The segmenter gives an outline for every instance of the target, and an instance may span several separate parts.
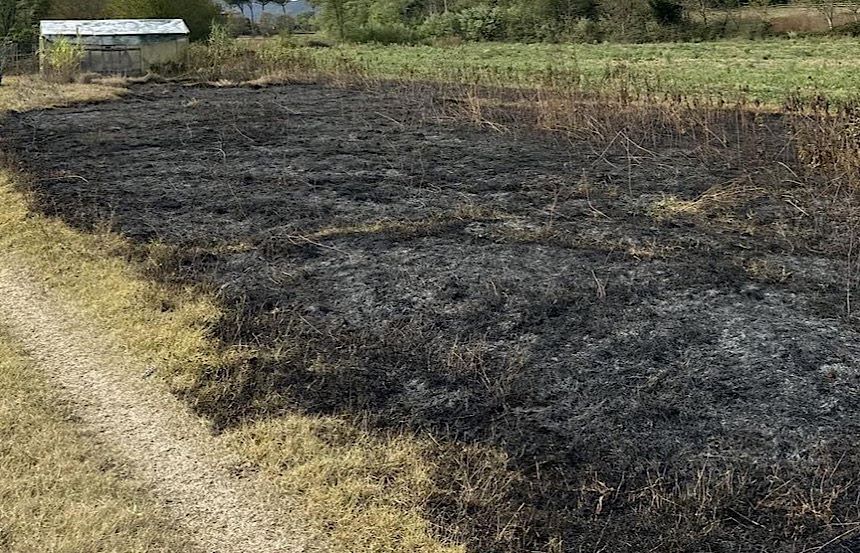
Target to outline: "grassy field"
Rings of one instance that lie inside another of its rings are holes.
[[[0,328],[0,506],[0,551],[19,553],[56,553],[103,552],[128,553],[193,551],[165,514],[148,496],[124,475],[122,465],[117,463],[87,435],[83,434],[60,396],[22,353],[16,349]]]
[[[475,43],[444,47],[420,46],[345,45],[327,49],[304,49],[321,66],[353,67],[376,77],[451,80],[520,86],[549,85],[588,91],[615,91],[625,89],[635,94],[678,94],[731,102],[741,101],[779,104],[789,96],[798,95],[808,98],[822,95],[834,100],[854,99],[860,86],[860,42],[849,39],[775,39],[760,41],[729,41],[702,43],[631,44],[525,44]]]

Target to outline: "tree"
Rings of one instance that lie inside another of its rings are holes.
[[[349,15],[351,4],[351,0],[312,0],[311,4],[321,9],[320,18],[324,26],[329,32],[334,32],[337,37],[341,39],[345,38],[347,34]]]
[[[534,8],[537,12],[539,16],[549,21],[563,22],[586,17],[592,17],[596,15],[597,7],[597,2],[594,0],[539,0],[534,2]]]
[[[18,21],[17,2],[4,2],[0,4],[0,38],[10,37]]]
[[[648,4],[651,11],[651,15],[656,21],[662,25],[677,25],[682,21],[684,10],[684,6],[673,0],[649,0]]]
[[[836,0],[813,0],[813,4],[815,8],[825,19],[828,25],[829,30],[833,30],[835,25],[834,24],[835,19],[838,12],[839,5]]]
[[[0,0],[0,38],[20,42],[35,41],[36,35],[36,27],[39,20],[44,18],[49,6],[47,0]]]
[[[107,12],[111,17],[126,18],[182,18],[190,28],[192,40],[200,40],[208,37],[212,24],[220,16],[220,11],[212,0],[109,0]]]
[[[98,19],[105,18],[108,0],[53,0],[48,11],[48,17],[52,19]]]
[[[281,6],[283,11],[284,16],[288,15],[287,9],[287,5],[292,1],[290,0],[271,0],[273,4]]]
[[[637,38],[644,30],[645,24],[648,19],[649,8],[646,1],[642,0],[601,0],[599,6],[603,24],[612,38],[626,40]]]
[[[254,0],[242,0],[243,5],[247,6],[249,15],[250,22],[253,24],[256,20],[254,8],[254,4],[255,4]]]
[[[259,3],[261,7],[261,19],[264,12],[265,14],[265,9],[267,5],[274,3],[272,0],[257,0],[257,3]]]
[[[247,17],[245,14],[245,7],[248,3],[247,0],[224,0],[227,6],[235,7],[239,9],[243,16]]]

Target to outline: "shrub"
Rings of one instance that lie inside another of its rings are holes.
[[[425,20],[419,28],[419,35],[426,38],[436,38],[448,36],[455,36],[468,41],[487,41],[508,39],[506,11],[499,8],[486,6],[476,6],[457,12],[448,12],[431,16]]]
[[[464,10],[458,13],[457,16],[459,31],[463,39],[471,41],[486,41],[499,40],[504,38],[505,19],[503,11],[497,7],[480,6],[476,6]]]
[[[235,14],[229,14],[224,19],[224,24],[230,36],[235,37],[252,34],[253,30],[250,21],[246,17]]]
[[[435,14],[427,18],[419,27],[418,31],[421,36],[427,38],[437,38],[454,36],[460,37],[458,15],[454,12],[447,12],[439,14]]]
[[[242,47],[230,34],[228,29],[222,25],[213,25],[209,38],[205,44],[193,44],[189,51],[188,58],[188,67],[196,71],[201,77],[212,79],[221,79],[233,74],[236,67],[242,65],[249,57],[250,52]]]
[[[829,33],[833,35],[840,36],[860,37],[860,21],[855,21],[835,28]]]
[[[504,29],[504,39],[519,42],[544,42],[560,40],[566,29],[565,20],[561,18],[550,18],[544,17],[530,5],[516,4],[509,7],[503,11]]]
[[[672,0],[649,0],[649,6],[651,10],[652,17],[658,22],[663,25],[676,25],[682,21],[684,9],[682,5]]]
[[[354,29],[347,31],[345,38],[349,41],[366,43],[395,44],[401,43],[406,44],[416,43],[419,39],[419,32],[401,23],[381,24],[370,23]]]
[[[610,41],[634,42],[641,42],[647,39],[646,23],[650,20],[650,9],[646,0],[600,0],[601,25]]]
[[[45,77],[51,81],[67,83],[72,82],[75,76],[80,70],[84,57],[84,48],[79,42],[75,43],[65,38],[61,38],[54,42],[46,44],[45,49],[42,53],[42,57],[44,65]]]
[[[580,18],[575,22],[570,25],[566,34],[566,39],[572,42],[591,43],[599,42],[602,38],[602,32],[599,23],[591,19],[585,18]]]
[[[207,43],[208,49],[211,55],[215,60],[229,58],[236,54],[239,50],[239,46],[235,39],[230,34],[229,30],[223,25],[217,24],[212,27]]]

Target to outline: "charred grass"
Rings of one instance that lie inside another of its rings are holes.
[[[19,182],[39,210],[87,233],[106,228],[123,236],[122,253],[160,295],[145,300],[169,321],[188,304],[176,291],[217,300],[218,319],[193,315],[176,323],[201,329],[208,357],[182,353],[175,369],[187,378],[177,388],[243,452],[290,492],[306,496],[340,542],[363,550],[431,550],[433,543],[463,543],[473,551],[801,551],[846,542],[858,526],[856,436],[857,322],[852,303],[858,277],[856,107],[796,104],[775,115],[740,106],[706,105],[680,98],[648,103],[639,98],[436,85],[335,88],[304,84],[262,90],[149,87],[128,102],[17,117],[4,126],[5,147],[25,159],[36,178]],[[145,124],[128,120],[131,111],[147,114]],[[162,322],[135,321],[137,331]]]

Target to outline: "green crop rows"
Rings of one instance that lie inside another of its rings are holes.
[[[351,45],[307,50],[321,66],[337,62],[352,64],[374,76],[395,78],[404,77],[514,85],[553,84],[589,91],[624,88],[635,94],[676,94],[729,101],[779,103],[793,94],[807,99],[821,95],[832,100],[854,99],[860,89],[860,41],[849,39],[775,39],[763,41],[729,41],[704,43],[626,44],[527,44],[471,43],[447,47],[414,46]]]

